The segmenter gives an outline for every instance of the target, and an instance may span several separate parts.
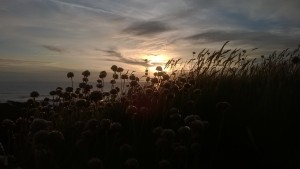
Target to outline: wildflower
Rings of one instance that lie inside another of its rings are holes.
[[[48,145],[48,132],[44,130],[39,130],[41,131],[37,131],[34,135],[33,138],[33,142],[35,146],[37,146],[44,145],[44,146]]]
[[[53,148],[57,148],[63,144],[65,140],[64,135],[59,131],[55,130],[48,133],[48,140],[49,146]]]
[[[46,103],[50,101],[51,100],[47,97],[45,97],[44,99],[44,103],[45,101]]]
[[[101,71],[99,75],[99,78],[103,79],[104,78],[107,76],[107,72],[105,71]]]
[[[12,120],[8,119],[4,119],[4,121],[3,119],[1,123],[2,127],[9,129],[13,129],[15,126],[15,124]]]
[[[81,99],[76,102],[76,106],[80,108],[85,107],[86,103],[86,100],[85,99]]]
[[[41,130],[45,130],[49,127],[50,123],[49,121],[42,119],[34,119],[31,124],[30,127],[31,132],[34,133]]]
[[[184,138],[190,136],[191,132],[191,128],[188,126],[182,126],[180,127],[179,127],[177,131],[180,136],[182,136],[182,138]]]
[[[56,91],[52,90],[54,91],[50,91],[49,94],[52,96],[56,95]]]
[[[82,72],[82,74],[85,78],[86,77],[90,76],[90,71],[86,70]]]
[[[120,132],[122,129],[122,125],[118,122],[113,122],[112,124],[111,122],[110,129],[115,132]]]
[[[121,103],[123,103],[123,104],[127,102],[127,98],[123,96],[121,98]]]
[[[169,80],[170,78],[171,77],[167,74],[164,74],[163,76],[163,80]]]
[[[118,74],[113,74],[113,78],[116,79],[118,79],[119,75],[118,77]]]
[[[85,85],[84,90],[85,93],[89,93],[92,87],[91,85]]]
[[[180,146],[176,146],[174,150],[175,155],[177,155],[177,157],[186,157],[188,151],[186,147],[182,145],[178,145]]]
[[[100,127],[103,129],[109,129],[111,124],[111,120],[109,119],[102,119],[100,122]]]
[[[137,160],[138,159],[132,158],[128,159],[127,159],[125,163],[125,168],[128,169],[138,169],[139,168],[139,164]]]
[[[79,83],[79,87],[82,89],[85,88],[86,84],[87,83]]]
[[[88,130],[95,130],[98,126],[98,120],[96,119],[90,119],[86,124],[86,125],[85,129]]]
[[[137,107],[132,105],[129,105],[127,108],[126,113],[132,115],[136,115],[138,111]]]
[[[128,75],[126,74],[122,74],[121,76],[121,80],[122,78],[123,80],[128,79]]]
[[[171,169],[172,167],[171,163],[167,160],[161,160],[159,163],[159,167],[157,168],[162,169]]]
[[[221,112],[223,112],[227,111],[230,107],[230,103],[226,102],[218,102],[216,105],[216,109]]]
[[[157,76],[161,76],[160,77],[164,75],[164,72],[159,72],[158,71]]]
[[[70,93],[73,92],[73,87],[67,87],[65,90],[65,91]]]
[[[162,71],[162,67],[161,66],[157,66],[156,69],[158,71]]]
[[[39,93],[37,91],[33,91],[30,93],[30,97],[34,98],[33,99],[34,102],[35,100],[35,98],[39,96]]]
[[[134,74],[131,74],[129,77],[130,80],[135,80],[136,78]]]
[[[110,93],[108,92],[103,92],[103,96],[105,97],[109,97],[110,95]]]
[[[148,83],[150,81],[150,77],[147,77],[146,80]]]
[[[200,120],[193,120],[195,121],[191,122],[191,128],[193,132],[196,132],[201,133],[204,129],[204,125],[202,121]]]
[[[139,111],[140,113],[145,114],[149,113],[149,109],[146,107],[141,107]]]
[[[76,93],[72,93],[71,96],[73,98],[77,98],[77,94]]]
[[[161,137],[165,138],[169,140],[175,137],[175,132],[171,129],[163,129],[162,134],[161,132]]]
[[[156,136],[160,136],[163,130],[163,128],[159,126],[155,128],[152,130],[152,133]]]
[[[110,92],[110,94],[115,95],[119,92],[115,89],[111,89]]]
[[[83,77],[82,80],[82,81],[86,83],[87,81],[88,83],[88,78],[87,77]]]
[[[92,101],[96,102],[102,99],[102,93],[99,91],[94,91],[89,95],[91,96],[89,96]]]
[[[70,78],[71,80],[72,86],[73,88],[73,81],[74,73],[72,72],[68,72],[67,74],[67,78]]]
[[[130,86],[133,87],[137,86],[138,85],[137,81],[133,80],[130,82]]]
[[[118,68],[116,65],[112,65],[114,66],[111,66],[111,70],[115,72],[119,69]]]
[[[98,158],[91,158],[88,162],[88,169],[104,169],[103,163],[102,160],[101,160]]]
[[[103,85],[101,84],[97,84],[96,87],[100,89],[101,88],[103,88]]]
[[[173,113],[175,114],[171,114],[170,117],[169,115],[170,119],[177,121],[181,119],[181,114],[177,113]]]
[[[74,77],[74,73],[72,72],[68,72],[67,74],[67,78],[73,78]]]
[[[151,82],[155,84],[158,83],[158,78],[154,77],[156,78],[153,78],[152,77]]]
[[[184,120],[184,121],[186,125],[190,125],[192,122],[196,120],[200,120],[200,117],[197,115],[189,115],[185,117]]]
[[[183,87],[185,89],[190,89],[191,87],[191,85],[187,83],[185,83]]]
[[[57,86],[56,91],[60,91],[58,90],[62,91],[64,89],[62,87],[58,87]]]
[[[179,113],[179,110],[177,108],[173,107],[169,110],[169,114],[174,114]]]
[[[195,89],[193,92],[194,95],[201,95],[201,91],[202,93],[201,89]]]
[[[121,73],[121,71],[122,73],[124,69],[122,67],[118,67],[117,70],[117,72]]]
[[[113,79],[109,82],[113,85],[117,83],[116,82],[115,79]]]

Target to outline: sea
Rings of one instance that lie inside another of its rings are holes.
[[[57,87],[61,87],[64,89],[67,87],[72,86],[70,81],[66,82],[46,82],[48,81],[38,82],[27,81],[17,82],[6,82],[1,81],[0,84],[0,103],[4,103],[8,101],[12,101],[21,102],[27,101],[30,97],[30,93],[33,91],[37,91],[41,95],[36,99],[38,100],[42,100],[46,97],[50,97],[49,92],[56,89]],[[105,86],[104,91],[105,91],[109,90],[111,86],[108,82],[103,85]],[[89,84],[93,85],[93,89],[96,90],[96,82],[90,82]],[[74,82],[74,86],[75,90],[78,86],[80,82]]]

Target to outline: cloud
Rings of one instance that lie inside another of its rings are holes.
[[[0,58],[0,61],[1,65],[12,64],[49,64],[53,62],[41,61],[36,61],[28,60],[16,59],[12,59]]]
[[[149,63],[144,60],[141,59],[139,60],[134,59],[125,57],[119,52],[115,50],[107,50],[97,49],[95,50],[101,51],[105,53],[105,56],[109,56],[109,58],[102,58],[101,60],[107,61],[118,62],[119,62],[127,64],[142,66],[149,66]]]
[[[67,50],[63,48],[55,46],[49,45],[42,45],[43,48],[44,46],[44,48],[49,50],[52,51],[60,53],[64,53],[68,51]]]
[[[165,32],[172,30],[166,23],[158,21],[138,21],[140,22],[135,22],[133,23],[122,31],[129,34],[131,34],[141,36],[146,36],[159,34]]]
[[[204,0],[184,0],[188,6],[194,9],[201,10],[209,10],[217,12],[220,11],[221,13],[224,11],[234,13],[238,15],[241,14],[246,15],[250,18],[255,19],[280,20],[289,20],[295,22],[300,19],[300,11],[297,10],[300,4],[300,1],[296,0],[289,0],[285,1],[279,0],[262,0],[264,1],[258,0],[247,1],[233,0],[212,0],[208,1]]]
[[[91,11],[93,12],[110,14],[115,15],[121,16],[117,14],[110,11],[105,10],[100,8],[96,8],[92,7],[79,4],[73,2],[71,3],[72,2],[67,2],[56,0],[51,0],[51,1],[64,5],[71,7],[78,8]]]
[[[214,42],[231,41],[235,41],[240,43],[238,44],[249,44],[256,47],[262,46],[265,47],[281,47],[292,47],[300,43],[300,41],[297,37],[293,36],[278,34],[279,33],[263,32],[256,32],[238,31],[226,32],[228,31],[223,31],[217,30],[219,31],[210,31],[202,33],[196,34],[183,38],[185,40],[189,41],[193,43],[205,43]]]

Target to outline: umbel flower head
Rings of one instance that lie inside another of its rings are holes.
[[[106,77],[107,76],[107,72],[105,71],[101,71],[99,75],[99,79],[100,77],[101,79]]]
[[[119,69],[118,68],[116,65],[112,65],[114,66],[111,66],[111,70],[115,72]]]
[[[157,66],[156,69],[158,71],[162,71],[163,70],[161,66]]]
[[[86,77],[90,76],[90,71],[86,70],[82,72],[82,74],[85,78]]]
[[[72,72],[68,72],[67,74],[67,78],[73,78],[74,77],[74,73]]]

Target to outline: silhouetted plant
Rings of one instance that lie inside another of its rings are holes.
[[[68,72],[67,74],[67,78],[70,78],[71,79],[72,87],[73,89],[74,85],[73,87],[73,81],[74,73],[72,72]]]
[[[30,97],[32,97],[34,102],[35,102],[37,97],[39,97],[39,93],[37,91],[33,91],[30,93]]]

